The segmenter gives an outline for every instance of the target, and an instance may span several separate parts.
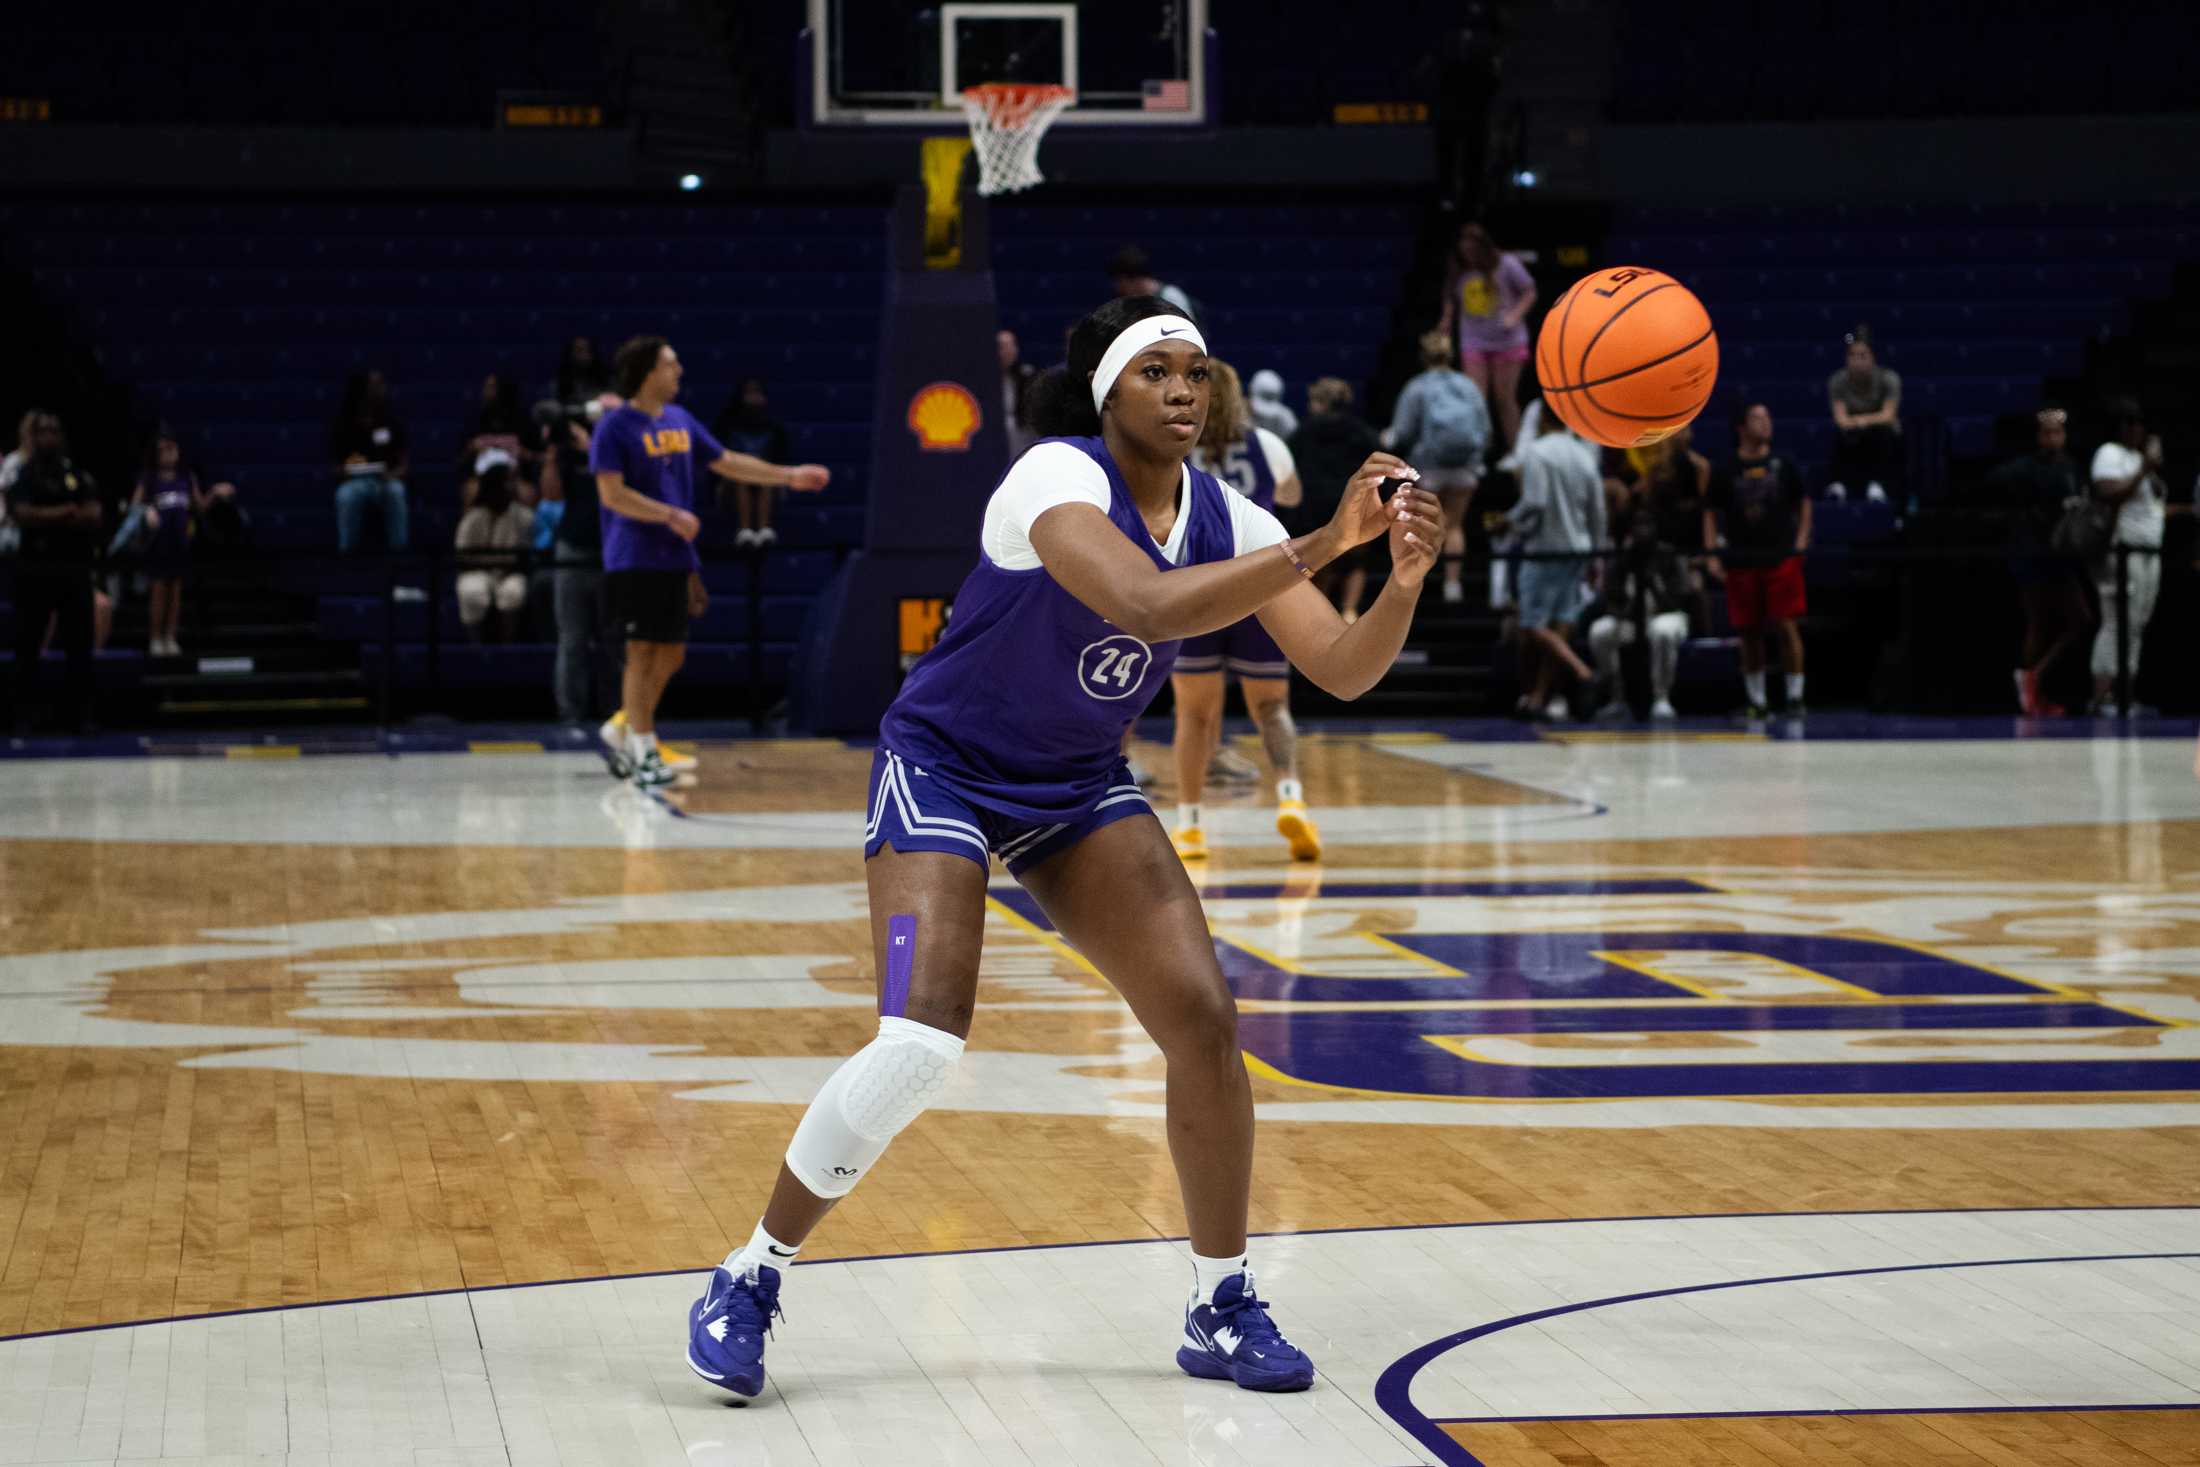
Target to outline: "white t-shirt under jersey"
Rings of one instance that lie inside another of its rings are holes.
[[[987,503],[981,541],[985,556],[1001,570],[1020,571],[1041,568],[1042,562],[1029,540],[1030,528],[1044,511],[1063,504],[1091,504],[1106,514],[1112,499],[1107,473],[1097,461],[1069,443],[1049,442],[1036,445],[1016,462]],[[1226,496],[1233,529],[1236,554],[1243,555],[1285,541],[1289,536],[1275,516],[1238,492]],[[1182,564],[1189,521],[1189,469],[1183,473],[1178,512],[1169,539],[1157,547],[1172,564]]]

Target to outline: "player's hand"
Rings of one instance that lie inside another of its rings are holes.
[[[790,468],[787,487],[798,492],[816,492],[828,487],[830,480],[830,472],[825,466],[817,464],[802,464]]]
[[[160,524],[160,517],[157,508],[148,507],[145,512],[144,523],[148,530],[157,531]]]
[[[1443,542],[1445,531],[1440,500],[1435,493],[1408,485],[1395,491],[1389,504],[1389,548],[1392,560],[1391,580],[1406,590],[1416,590],[1422,583],[1428,570],[1435,562]]]
[[[690,572],[687,589],[688,614],[691,620],[701,618],[708,610],[710,599],[707,589],[699,573]]]
[[[1711,579],[1717,582],[1724,583],[1726,579],[1726,573],[1720,558],[1714,555],[1707,558],[1704,563],[1704,570]]]
[[[1387,507],[1381,497],[1381,483],[1388,478],[1417,481],[1419,473],[1394,455],[1379,452],[1370,456],[1347,483],[1329,528],[1338,535],[1341,549],[1350,549],[1373,540],[1388,529],[1396,514]],[[1403,496],[1394,494],[1393,503]]]
[[[674,508],[666,525],[677,535],[685,541],[692,542],[700,532],[700,520],[691,512],[684,509]]]

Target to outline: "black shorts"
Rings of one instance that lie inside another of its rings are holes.
[[[689,613],[689,573],[684,571],[652,570],[607,571],[603,582],[611,621],[626,640],[684,645],[688,637]]]

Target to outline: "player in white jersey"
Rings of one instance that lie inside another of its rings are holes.
[[[1277,826],[1296,860],[1316,860],[1321,855],[1320,835],[1306,807],[1298,770],[1296,730],[1288,706],[1290,662],[1256,618],[1249,617],[1222,631],[1185,640],[1172,680],[1175,715],[1174,752],[1180,799],[1174,845],[1180,857],[1190,862],[1208,858],[1202,801],[1211,759],[1219,744],[1226,697],[1226,673],[1236,674],[1248,714],[1257,727],[1274,776],[1278,803]],[[1262,509],[1289,508],[1301,503],[1302,491],[1290,449],[1274,432],[1255,426],[1237,374],[1226,362],[1210,357],[1210,407],[1192,462]]]

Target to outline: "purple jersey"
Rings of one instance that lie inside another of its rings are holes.
[[[938,644],[917,662],[882,720],[880,742],[912,766],[951,782],[964,798],[1023,822],[1040,823],[1074,818],[1092,809],[1114,782],[1125,732],[1165,683],[1178,654],[1178,641],[1149,644],[1120,631],[1061,587],[1045,569],[1004,570],[983,554],[955,598],[950,621]],[[1192,565],[1231,559],[1238,546],[1225,486],[1203,471],[1191,469],[1181,564]],[[1109,519],[1165,571],[1173,568],[1152,538],[1102,439],[1063,439],[1103,468],[1110,488]]]
[[[1218,478],[1259,507],[1272,512],[1275,508],[1276,478],[1256,428],[1248,432],[1246,437],[1228,446],[1219,464],[1211,465],[1211,470]],[[1202,454],[1201,464],[1208,467],[1206,458]]]
[[[629,403],[605,416],[596,428],[591,442],[590,471],[622,473],[627,487],[672,506],[693,512],[696,502],[695,481],[725,450],[699,421],[677,405],[667,405],[655,419]],[[667,570],[684,572],[699,569],[700,562],[692,546],[667,527],[627,518],[604,506],[600,510],[605,570]]]

